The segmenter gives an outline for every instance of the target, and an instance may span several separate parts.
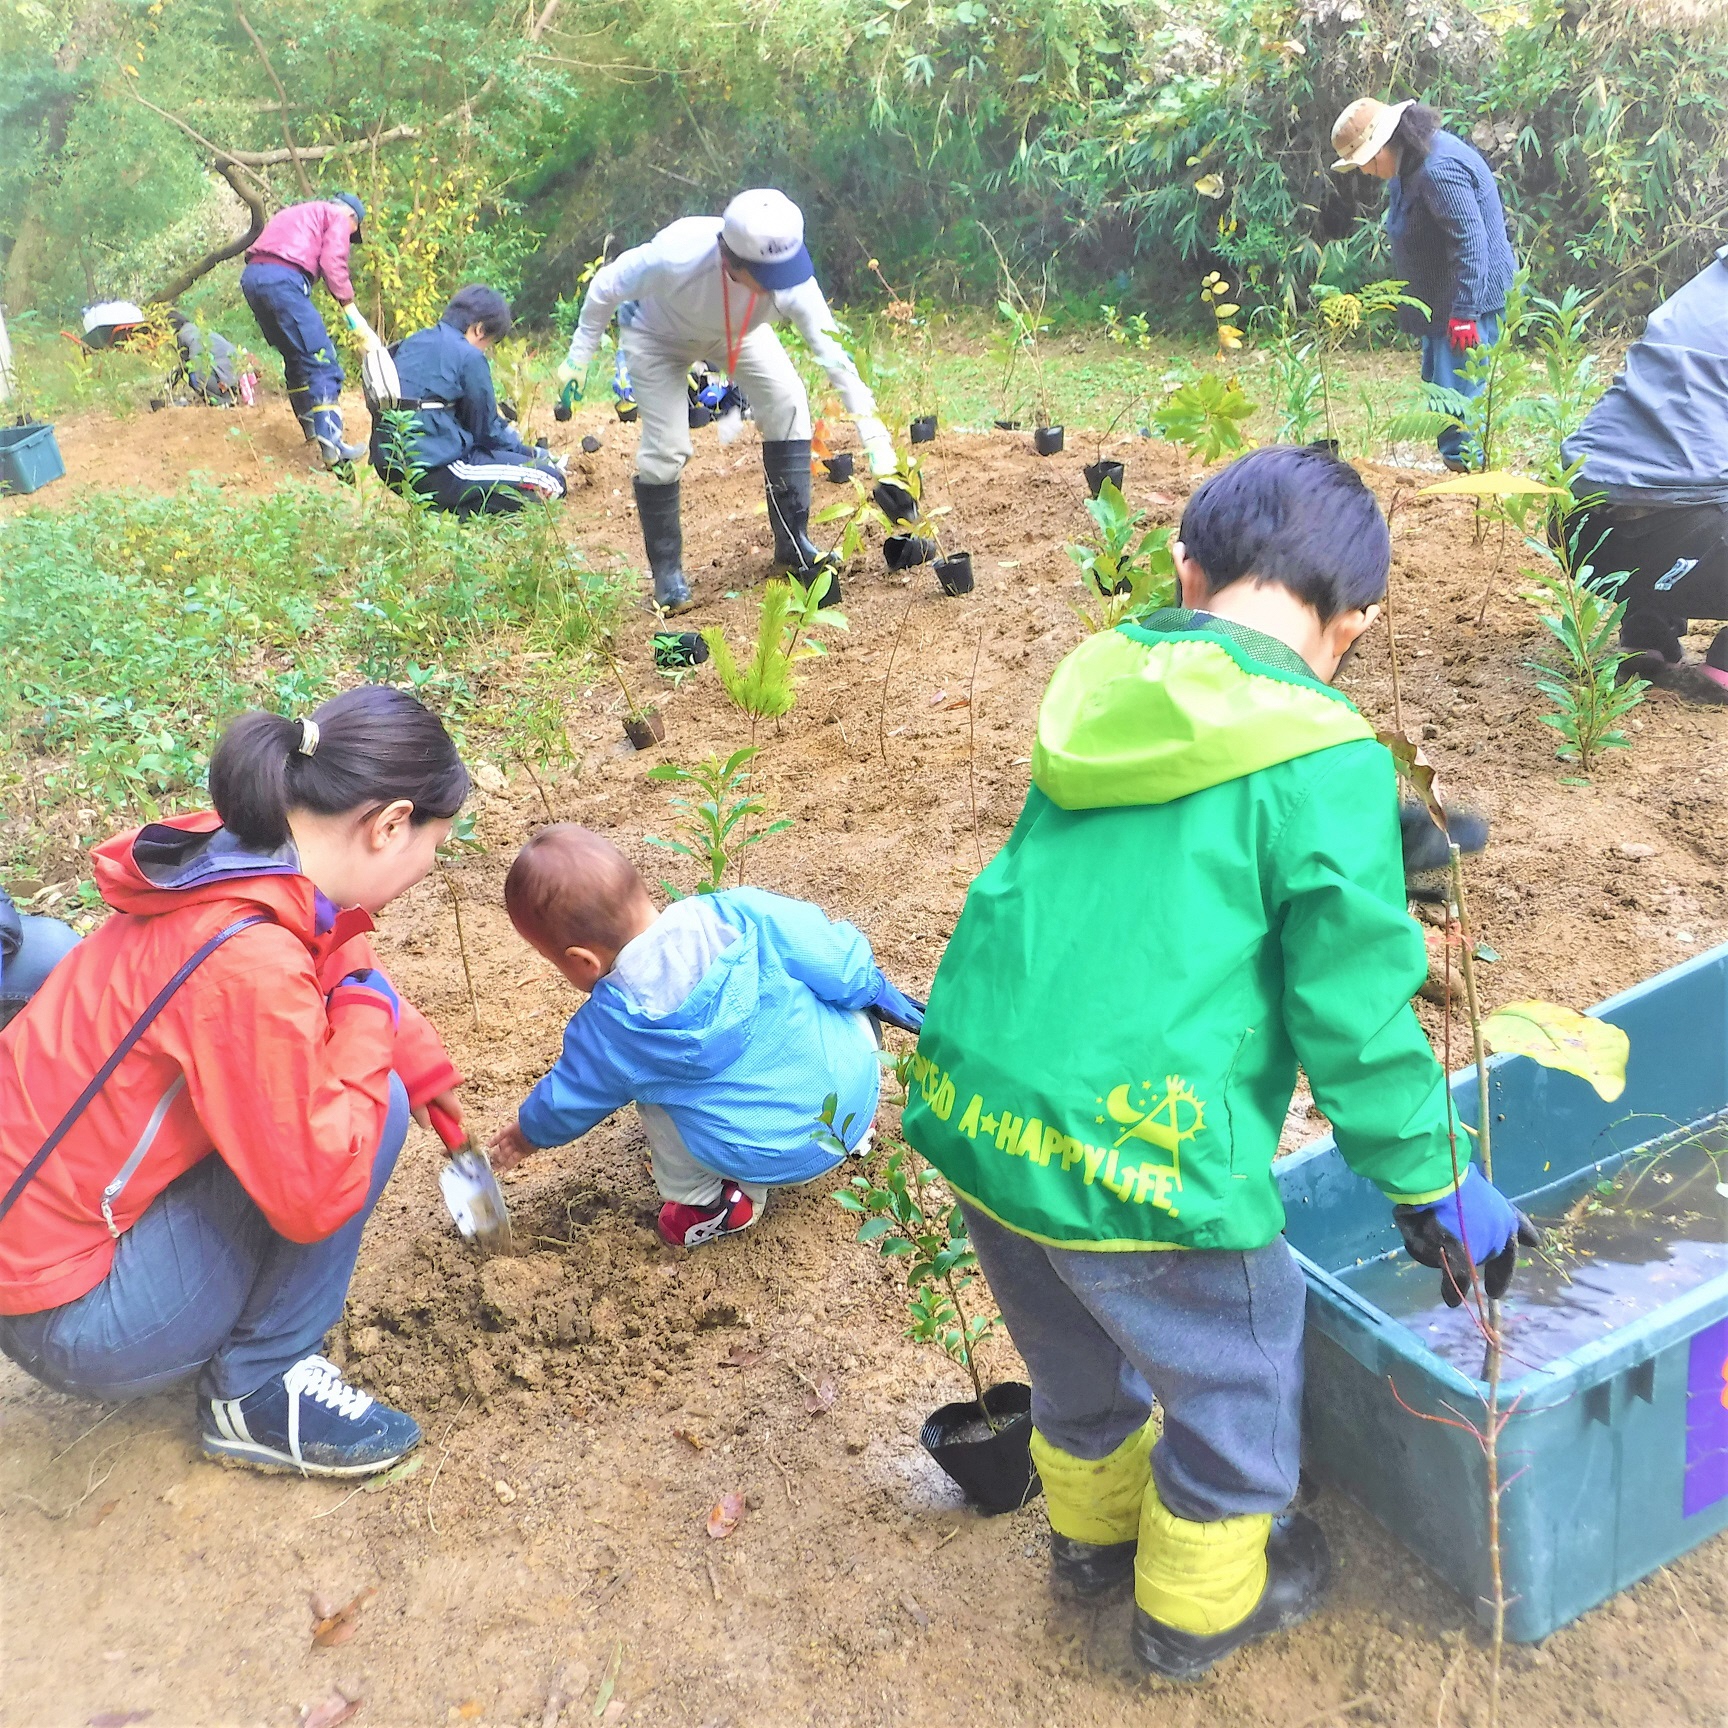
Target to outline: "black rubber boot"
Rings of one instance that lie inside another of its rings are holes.
[[[1684,659],[1684,650],[1681,637],[1690,622],[1686,618],[1675,619],[1666,614],[1645,606],[1636,611],[1629,610],[1621,622],[1621,646],[1628,651],[1659,653],[1668,664],[1677,665]]]
[[[1297,1512],[1275,1519],[1267,1546],[1268,1578],[1259,1602],[1244,1620],[1226,1631],[1211,1635],[1187,1633],[1161,1623],[1136,1606],[1132,1636],[1135,1657],[1148,1671],[1178,1682],[1198,1679],[1220,1660],[1249,1643],[1294,1626],[1309,1617],[1321,1603],[1332,1581],[1332,1562],[1324,1534],[1314,1521]]]
[[[1087,1543],[1052,1532],[1050,1541],[1051,1579],[1053,1589],[1059,1594],[1077,1600],[1091,1600],[1111,1595],[1132,1586],[1137,1539],[1111,1544]]]
[[[797,574],[816,569],[822,556],[807,535],[811,498],[811,443],[809,439],[763,442],[763,452],[769,520],[773,535],[775,563],[780,570]]]
[[[652,578],[655,604],[669,614],[685,611],[694,604],[689,584],[682,568],[682,544],[679,481],[654,486],[636,478],[632,483]]]

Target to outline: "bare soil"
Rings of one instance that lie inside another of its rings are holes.
[[[964,1508],[916,1443],[924,1415],[965,1391],[959,1371],[905,1339],[893,1285],[819,1186],[776,1197],[760,1228],[692,1254],[658,1244],[641,1130],[628,1112],[510,1179],[521,1255],[482,1265],[452,1235],[436,1194],[437,1148],[417,1129],[368,1233],[336,1355],[427,1430],[422,1466],[375,1491],[226,1472],[198,1461],[186,1393],[103,1412],[0,1371],[4,1663],[0,1722],[33,1728],[92,1722],[288,1725],[338,1686],[374,1724],[1000,1725],[1454,1725],[1485,1720],[1485,1647],[1467,1607],[1342,1497],[1317,1499],[1341,1567],[1337,1594],[1320,1618],[1183,1690],[1137,1682],[1128,1659],[1126,1607],[1065,1609],[1047,1595],[1043,1508],[986,1521]],[[1061,548],[1084,533],[1083,441],[1044,461],[1021,435],[943,435],[926,456],[943,542],[974,553],[977,594],[945,600],[928,570],[891,578],[873,550],[845,573],[849,630],[809,670],[797,710],[763,735],[762,784],[792,829],[754,850],[750,877],[857,922],[899,983],[927,986],[972,877],[1005,837],[1024,797],[1034,709],[1052,666],[1078,639],[1076,574]],[[1536,993],[1583,1006],[1728,936],[1720,807],[1728,718],[1655,693],[1634,719],[1634,745],[1584,786],[1564,785],[1525,663],[1541,638],[1515,592],[1517,551],[1473,545],[1467,505],[1432,503],[1400,511],[1394,591],[1406,726],[1434,728],[1428,748],[1456,789],[1494,821],[1493,845],[1471,870],[1490,1004]],[[476,795],[485,853],[455,866],[480,1008],[471,1015],[443,885],[428,881],[384,916],[381,945],[393,977],[441,1026],[465,1072],[475,1126],[497,1126],[551,1060],[574,998],[510,932],[499,895],[509,857],[546,811],[519,765],[500,761],[504,789]],[[1728,1722],[1728,1541],[1716,1540],[1535,1648],[1509,1651],[1504,1712],[1519,1728]],[[177,486],[194,467],[251,489],[308,464],[278,403],[242,417],[195,410],[62,425],[69,477],[37,504],[95,485]],[[685,484],[687,560],[706,621],[748,633],[769,547],[754,436],[724,452],[703,432]],[[665,794],[622,742],[617,694],[603,683],[571,690],[569,728],[582,765],[547,782],[555,812],[612,834],[652,877],[680,870],[643,837],[668,831]],[[628,490],[634,434],[591,413],[552,431],[561,447],[596,429],[605,447],[575,464],[569,531],[593,555],[640,556]],[[669,754],[688,761],[745,737],[710,673],[656,681],[645,612],[626,645],[633,679],[659,689]],[[1198,473],[1170,449],[1128,444],[1128,495],[1159,521],[1174,520]],[[1347,674],[1352,693],[1379,724],[1393,716],[1385,629]],[[373,1587],[349,1642],[313,1647],[311,1596],[344,1602]],[[736,1532],[711,1539],[708,1510],[732,1490],[747,1496]],[[1383,499],[1415,476],[1368,470]],[[1020,1367],[1002,1343],[988,1365],[1000,1377]]]

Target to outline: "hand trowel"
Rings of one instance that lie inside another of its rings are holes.
[[[513,1231],[504,1195],[486,1153],[476,1148],[456,1120],[435,1104],[428,1109],[432,1125],[450,1154],[439,1178],[443,1199],[463,1239],[475,1241],[485,1255],[507,1255],[513,1252]]]

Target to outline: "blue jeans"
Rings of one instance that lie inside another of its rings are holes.
[[[1458,351],[1452,347],[1446,334],[1421,337],[1421,377],[1423,382],[1454,391],[1468,399],[1478,396],[1485,386],[1486,378],[1469,379],[1464,376],[1464,369],[1478,350]],[[1479,445],[1472,438],[1467,451],[1465,430],[1455,424],[1441,432],[1437,440],[1438,449],[1445,460],[1477,466],[1483,458]],[[1498,340],[1501,326],[1500,313],[1478,315],[1476,322],[1480,344],[1486,348]]]
[[[283,359],[287,389],[296,415],[303,418],[314,408],[337,405],[345,375],[334,344],[311,297],[311,281],[302,271],[283,264],[255,263],[247,265],[241,276],[241,290],[265,338]]]
[[[1176,1517],[1200,1523],[1285,1510],[1299,1485],[1305,1281],[1282,1238],[1254,1252],[1211,1250],[1098,1251],[1047,1247],[964,1205],[971,1242],[1014,1342],[1032,1375],[1032,1423],[1049,1442],[1072,1456],[1092,1462],[1106,1457],[1147,1421],[1155,1394],[1163,1412],[1162,1433],[1150,1456],[1160,1500]]]
[[[331,1236],[311,1244],[294,1243],[275,1231],[219,1154],[209,1156],[169,1185],[118,1242],[111,1268],[104,1281],[79,1299],[37,1314],[0,1317],[0,1350],[39,1381],[65,1393],[107,1400],[137,1398],[197,1375],[200,1396],[241,1398],[318,1349],[341,1316],[366,1222],[389,1178],[406,1135],[409,1112],[406,1092],[393,1075],[389,1108],[363,1209]]]
[[[0,1027],[5,1026],[40,986],[51,970],[78,942],[79,938],[69,925],[53,918],[21,915],[22,941],[17,951],[0,964]]]

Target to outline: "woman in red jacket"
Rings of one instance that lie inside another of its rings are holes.
[[[0,1349],[39,1380],[64,1392],[106,1399],[135,1398],[196,1374],[202,1450],[220,1461],[319,1475],[362,1475],[391,1466],[420,1441],[414,1420],[346,1384],[319,1348],[341,1314],[365,1222],[394,1166],[411,1110],[453,1106],[460,1078],[430,1025],[394,992],[365,939],[374,914],[425,876],[468,791],[468,776],[440,722],[406,693],[366,686],[328,701],[306,721],[256,711],[233,721],[216,749],[208,776],[215,811],[150,824],[96,848],[95,881],[115,914],[55,968],[0,1041]],[[111,1054],[144,1028],[81,1110],[76,1108]]]

